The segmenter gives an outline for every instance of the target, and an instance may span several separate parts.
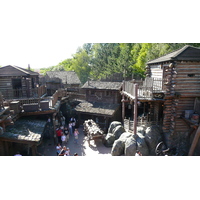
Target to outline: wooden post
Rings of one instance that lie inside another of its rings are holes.
[[[33,145],[32,148],[32,156],[36,156],[36,151],[37,153],[36,146],[37,145]]]
[[[56,113],[54,113],[52,117],[53,118],[52,123],[53,121],[53,130],[54,140],[54,144],[58,143],[57,142],[56,131],[55,123],[55,119]]]
[[[122,94],[122,123],[124,126],[125,112],[125,104],[124,99],[125,101],[124,94]],[[123,81],[122,91],[125,91],[125,81]]]
[[[134,92],[135,96],[134,103],[134,135],[136,135],[137,131],[137,108],[138,94],[138,84],[134,84]]]
[[[200,135],[200,126],[199,126],[194,137],[192,144],[190,148],[188,156],[192,156],[193,154],[199,139]]]

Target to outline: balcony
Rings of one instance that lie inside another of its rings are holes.
[[[36,88],[26,89],[13,89],[1,90],[1,92],[3,96],[4,99],[19,99],[34,98],[38,98],[44,95],[45,93],[46,95],[46,89],[45,85],[43,85],[41,86]]]
[[[140,99],[149,100],[153,99],[155,93],[163,93],[163,83],[162,79],[155,78],[151,78],[147,77],[143,82],[139,82],[138,83],[137,98]],[[124,82],[124,86],[122,92],[123,95],[130,97],[131,99],[135,99],[136,94],[135,93],[135,83],[137,83],[137,82],[133,82],[128,81]]]

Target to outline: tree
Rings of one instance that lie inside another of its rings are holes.
[[[77,74],[81,82],[84,83],[89,79],[87,78],[91,75],[90,74],[91,69],[89,64],[90,62],[90,57],[87,53],[85,49],[79,48],[77,52],[74,56],[71,62],[72,62],[72,65],[71,66]]]

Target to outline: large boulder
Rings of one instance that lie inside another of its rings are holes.
[[[107,147],[112,147],[113,144],[115,140],[115,136],[113,134],[109,133],[105,136],[104,143],[104,145]]]
[[[115,137],[115,141],[116,140],[121,136],[121,134],[125,132],[125,130],[123,126],[122,125],[118,125],[120,126],[115,127],[112,132],[112,133]]]
[[[114,128],[116,128],[118,126],[122,126],[122,123],[117,121],[113,121],[113,123],[112,121],[109,127],[108,132],[108,133],[112,133]]]
[[[115,140],[111,150],[111,155],[114,156],[120,156],[124,154],[125,143],[127,139],[127,138],[132,136],[132,133],[126,132],[125,132],[118,138],[120,139]]]
[[[145,141],[149,149],[150,155],[155,155],[155,149],[161,138],[160,130],[158,126],[154,125],[150,127],[147,127],[145,137]]]
[[[142,154],[144,156],[148,156],[149,154],[149,150],[144,138],[144,136],[140,133],[135,134],[137,135],[132,135],[132,137],[127,138],[126,142],[125,143],[125,151],[124,149],[125,156],[135,156],[136,150],[139,150]]]

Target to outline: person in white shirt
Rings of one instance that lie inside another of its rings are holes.
[[[66,146],[67,142],[67,140],[65,139],[67,139],[65,134],[62,133],[61,139],[62,141],[62,146]]]
[[[18,151],[14,156],[22,156]]]
[[[142,156],[141,152],[138,150],[137,150],[135,154],[135,156]]]
[[[65,156],[70,156],[70,151],[69,147],[67,147],[65,152]]]
[[[68,124],[69,128],[69,130],[71,137],[73,135],[72,122],[69,122],[69,126]]]

